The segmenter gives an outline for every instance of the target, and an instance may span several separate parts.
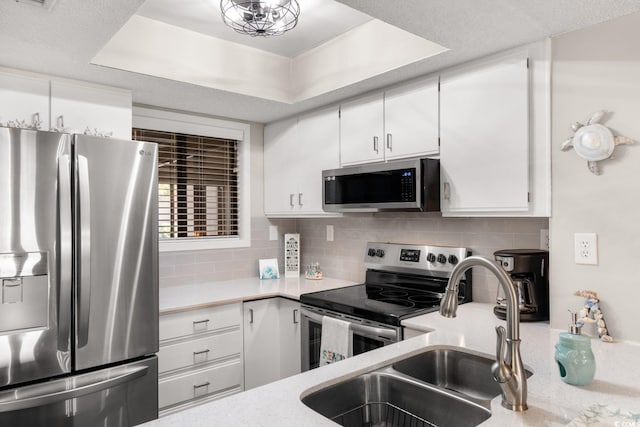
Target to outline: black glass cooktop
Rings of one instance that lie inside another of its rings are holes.
[[[401,321],[405,318],[437,310],[439,305],[442,294],[440,293],[390,285],[379,285],[361,284],[327,291],[322,291],[301,295],[300,299],[302,303],[382,323],[399,326]]]
[[[400,326],[401,321],[408,318],[435,311],[439,309],[440,301],[446,290],[448,279],[404,273],[368,269],[366,273],[366,283],[347,287],[305,294],[300,296],[300,301],[305,304],[380,323],[396,326]],[[459,304],[471,301],[470,276],[459,283]]]

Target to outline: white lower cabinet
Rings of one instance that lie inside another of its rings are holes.
[[[246,390],[284,378],[299,373],[301,369],[300,342],[299,303],[283,298],[271,298],[261,300],[244,302],[244,354],[245,386]]]
[[[160,320],[159,385],[159,406],[161,415],[165,415],[174,411],[239,392],[243,390],[243,368],[242,307],[240,303],[161,315]]]

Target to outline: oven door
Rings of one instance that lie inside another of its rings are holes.
[[[301,309],[301,359],[302,372],[319,367],[322,329],[322,317],[329,316],[351,323],[353,356],[402,340],[402,328],[368,321],[327,310],[303,305]]]

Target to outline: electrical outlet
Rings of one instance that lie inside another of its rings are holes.
[[[549,250],[549,230],[547,229],[541,229],[540,232],[540,249],[547,250]]]
[[[326,237],[327,241],[334,241],[334,226],[332,225],[327,225],[326,228]]]
[[[574,233],[574,256],[576,264],[581,264],[598,265],[597,237],[597,233]]]

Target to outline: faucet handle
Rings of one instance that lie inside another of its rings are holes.
[[[496,362],[492,365],[492,370],[494,378],[498,383],[506,383],[511,377],[511,371],[505,362],[506,354],[506,329],[502,326],[496,326],[497,339],[496,352]]]

